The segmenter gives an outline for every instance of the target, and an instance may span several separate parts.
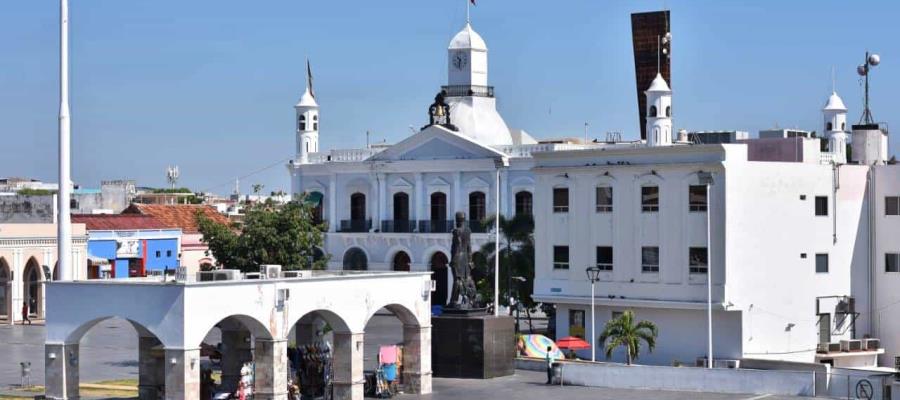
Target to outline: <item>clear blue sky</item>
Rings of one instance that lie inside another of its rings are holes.
[[[375,140],[398,141],[426,122],[426,108],[446,77],[446,45],[464,23],[464,0],[323,1],[158,0],[154,1],[71,0],[73,179],[85,187],[97,187],[101,179],[134,178],[139,185],[164,186],[166,164],[180,165],[183,185],[227,194],[234,178],[293,156],[293,107],[304,87],[306,55],[311,57],[322,121],[321,149],[363,147],[367,129]],[[737,129],[755,132],[776,125],[821,131],[820,111],[830,91],[832,66],[836,69],[837,89],[850,109],[851,122],[860,118],[862,92],[855,70],[868,48],[882,54],[882,63],[873,73],[872,101],[875,118],[899,126],[897,107],[887,99],[900,90],[900,49],[896,16],[900,14],[900,2],[668,0],[672,14],[675,126],[692,130]],[[473,24],[490,47],[490,83],[496,87],[499,109],[511,127],[523,128],[536,137],[581,136],[584,122],[590,122],[592,136],[602,137],[606,131],[621,131],[626,139],[638,136],[629,14],[662,8],[663,1],[595,1],[480,0],[472,10]],[[28,176],[56,182],[58,83],[58,1],[4,1],[0,25],[0,176]],[[261,182],[267,191],[290,188],[286,168],[277,166],[242,180],[242,190]]]

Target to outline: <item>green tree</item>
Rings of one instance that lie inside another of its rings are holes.
[[[534,269],[534,243],[533,239],[534,223],[532,215],[519,214],[510,219],[500,215],[500,224],[501,241],[499,249],[500,265],[500,287],[502,295],[499,301],[500,305],[509,306],[511,297],[522,303],[530,322],[530,314],[534,311],[536,304],[531,297],[533,289]],[[484,301],[493,302],[493,269],[497,247],[495,242],[491,241],[484,244],[480,250],[480,257],[476,257],[473,261],[477,268],[481,273],[476,283],[479,293]],[[495,227],[495,217],[491,216],[482,223],[489,229]],[[521,277],[525,280],[511,279],[514,277]]]
[[[606,359],[610,358],[614,350],[619,347],[624,347],[626,351],[626,362],[629,365],[639,357],[640,347],[641,341],[646,342],[649,352],[652,352],[655,347],[656,339],[658,335],[658,330],[655,324],[649,321],[643,320],[635,323],[633,311],[627,309],[622,315],[607,322],[598,339],[600,343],[604,344]]]
[[[314,224],[313,219],[313,206],[305,201],[305,197],[300,197],[284,205],[278,205],[271,201],[254,204],[247,207],[243,223],[239,226],[235,224],[228,226],[215,222],[198,212],[198,225],[204,241],[208,246],[220,265],[241,270],[245,272],[258,271],[259,266],[265,264],[280,264],[285,270],[298,269],[324,269],[328,260],[321,251],[325,224]]]

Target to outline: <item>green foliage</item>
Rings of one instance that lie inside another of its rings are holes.
[[[635,323],[633,311],[627,310],[619,317],[611,320],[607,322],[604,329],[598,338],[599,342],[605,346],[605,354],[607,359],[611,357],[613,351],[619,347],[624,347],[626,351],[626,361],[629,365],[639,357],[640,347],[641,341],[646,342],[649,352],[652,352],[655,347],[656,339],[658,335],[658,330],[655,324],[645,320]]]
[[[227,226],[213,221],[198,213],[199,230],[219,265],[247,272],[258,271],[260,264],[280,264],[285,270],[298,269],[322,269],[326,268],[327,258],[318,249],[322,247],[325,224],[313,224],[313,207],[301,197],[284,205],[276,205],[272,200],[248,206],[242,225]],[[308,262],[313,259],[312,265]]]
[[[58,192],[54,190],[38,189],[24,188],[17,192],[18,195],[31,196],[46,196],[53,195]]]
[[[500,248],[500,289],[502,294],[499,303],[505,306],[510,306],[509,298],[514,296],[527,310],[534,311],[536,304],[531,297],[533,289],[534,271],[534,244],[533,240],[534,222],[532,216],[520,214],[509,220],[501,215],[500,220],[501,243]],[[480,273],[476,275],[477,279],[476,286],[481,297],[484,301],[489,303],[493,302],[493,282],[494,260],[496,253],[496,243],[492,241],[482,246],[477,257],[473,257],[473,262]],[[484,221],[485,227],[492,228],[496,222],[493,216]],[[521,282],[510,277],[524,277],[525,281]]]
[[[168,194],[191,193],[195,193],[188,188],[183,187],[181,188],[162,188],[152,189],[150,193],[161,194]]]

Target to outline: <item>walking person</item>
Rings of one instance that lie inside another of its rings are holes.
[[[552,375],[553,375],[552,371],[554,360],[552,353],[552,347],[548,345],[546,353],[546,358],[545,356],[546,362],[547,380],[546,384],[548,385],[552,384]]]
[[[23,326],[26,322],[30,325],[32,324],[31,320],[29,318],[29,314],[28,305],[27,301],[24,301],[23,304],[21,314],[22,312],[22,322]]]

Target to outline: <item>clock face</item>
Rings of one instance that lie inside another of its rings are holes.
[[[466,66],[468,62],[468,58],[466,52],[459,51],[454,53],[452,57],[452,64],[456,69],[461,70]]]

